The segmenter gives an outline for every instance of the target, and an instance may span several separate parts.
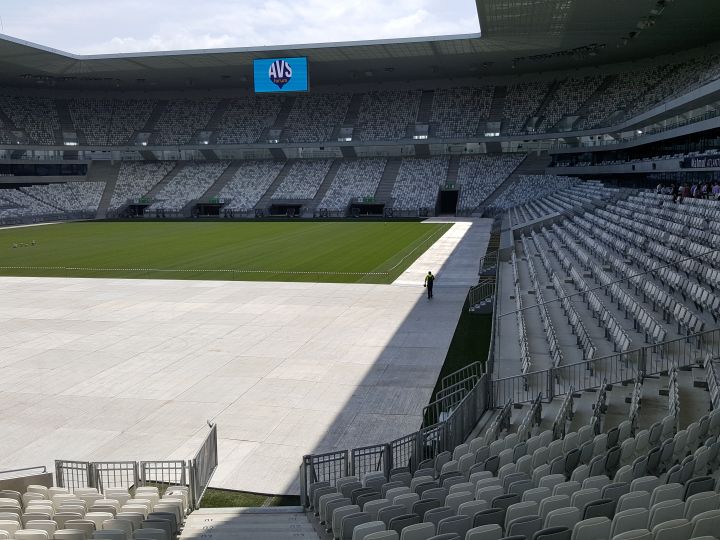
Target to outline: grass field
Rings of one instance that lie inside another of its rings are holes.
[[[449,224],[425,224],[417,222],[370,222],[366,223],[322,222],[79,222],[0,230],[0,275],[79,277],[186,279],[390,283],[449,228]]]

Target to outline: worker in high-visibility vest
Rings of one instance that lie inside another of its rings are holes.
[[[435,277],[430,270],[428,273],[425,277],[424,286],[427,290],[427,295],[428,299],[434,298],[433,297],[433,288]]]

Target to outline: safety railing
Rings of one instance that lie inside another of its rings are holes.
[[[92,462],[93,485],[101,492],[106,488],[117,488],[124,487],[130,489],[140,484],[139,464],[134,461],[119,461],[115,462]]]
[[[90,487],[94,487],[95,477],[92,471],[92,466],[91,462],[67,460],[55,460],[55,482],[57,486],[72,489]]]
[[[496,291],[496,281],[494,277],[486,277],[477,285],[470,288],[469,293],[468,304],[470,308],[480,304],[483,302],[487,302],[493,299]]]
[[[708,391],[709,391],[713,409],[720,407],[720,378],[712,356],[706,355],[704,363],[706,371],[706,379]]]
[[[195,456],[190,463],[191,491],[193,495],[193,504],[198,506],[202,498],[217,467],[218,463],[217,430],[217,424],[212,424],[210,431]]]
[[[300,486],[302,504],[307,504],[310,484],[317,482],[329,482],[332,486],[340,478],[351,474],[362,478],[369,472],[383,472],[387,479],[393,469],[404,468],[414,472],[424,460],[432,459],[439,453],[452,448],[466,439],[488,407],[488,375],[482,375],[474,386],[453,409],[445,420],[385,444],[376,445],[321,454],[304,456],[300,469]]]
[[[443,421],[462,400],[469,391],[465,388],[461,387],[432,402],[423,409],[423,427],[434,425],[441,421]]]
[[[535,425],[539,426],[542,419],[542,394],[538,393],[537,397],[535,398],[517,429],[518,437],[519,440],[524,440],[528,438],[528,435],[531,431],[533,426]]]
[[[615,384],[636,380],[670,370],[674,366],[685,367],[701,363],[706,356],[717,357],[720,353],[720,327],[668,341],[662,343],[649,345],[633,350],[608,356],[517,376],[493,380],[491,386],[493,407],[502,407],[510,400],[516,403],[525,403],[532,402],[540,391],[549,402],[556,396],[565,395],[573,389],[581,390],[598,388],[606,384]]]
[[[25,476],[32,474],[43,474],[48,472],[46,466],[33,466],[31,467],[27,467],[12,469],[8,469],[0,470],[0,479],[4,479],[9,478],[20,475]]]
[[[217,427],[214,423],[193,460],[125,461],[108,461],[98,462],[63,460],[55,460],[55,482],[57,486],[71,489],[90,487],[97,488],[101,493],[104,489],[121,487],[126,488],[131,492],[139,486],[152,485],[185,485],[190,487],[190,509],[198,508],[201,500],[217,467],[218,462],[217,441]]]
[[[602,417],[607,411],[607,380],[603,380],[602,384],[599,388],[598,393],[593,408],[592,418],[590,424],[594,427],[596,435],[600,433]]]
[[[161,461],[143,461],[139,462],[140,485],[157,484],[170,486],[171,485],[188,485],[188,468],[186,462],[181,460],[165,460]]]
[[[468,379],[475,377],[476,379],[482,376],[484,372],[482,362],[473,362],[456,371],[444,376],[441,380],[440,390],[438,393],[439,396],[444,391]]]

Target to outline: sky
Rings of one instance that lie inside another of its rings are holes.
[[[475,0],[224,0],[0,0],[0,33],[75,54],[102,54],[149,51],[300,44],[474,33],[479,31]]]

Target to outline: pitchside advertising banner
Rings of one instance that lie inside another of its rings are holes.
[[[307,92],[309,88],[307,58],[303,57],[293,58],[259,59],[254,60],[254,85],[256,93],[281,92]]]

